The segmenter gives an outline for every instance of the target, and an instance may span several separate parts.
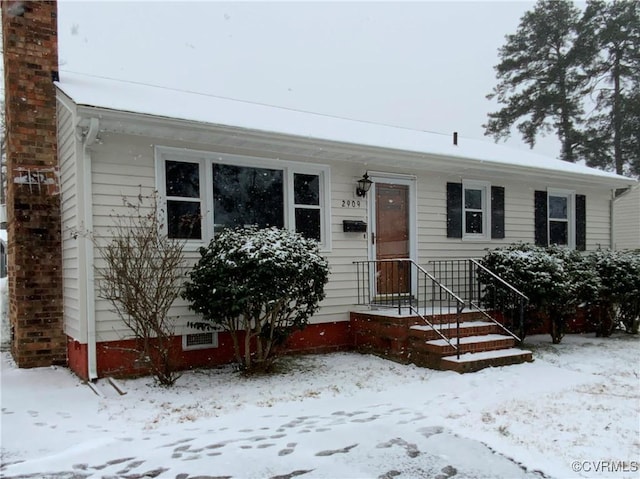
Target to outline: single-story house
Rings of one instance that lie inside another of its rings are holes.
[[[640,249],[640,187],[636,185],[617,196],[613,203],[614,238],[613,249],[619,250],[630,249]]]
[[[634,179],[486,142],[319,115],[146,85],[57,71],[55,2],[24,3],[19,11],[8,14],[9,5],[3,3],[9,168],[11,172],[8,207],[9,223],[11,325],[14,329],[12,351],[19,364],[30,365],[65,361],[80,377],[91,378],[135,369],[127,349],[132,345],[129,331],[96,291],[95,267],[102,263],[93,241],[108,241],[114,216],[129,214],[122,200],[158,192],[166,215],[165,233],[184,242],[188,262],[196,261],[199,247],[206,245],[222,227],[247,223],[288,228],[317,239],[332,268],[325,301],[297,341],[298,349],[312,350],[348,347],[350,312],[359,308],[356,261],[408,258],[421,265],[437,259],[480,257],[488,249],[518,242],[561,245],[582,250],[612,247],[612,204],[615,190],[636,184]],[[189,330],[185,324],[195,318],[185,302],[177,301],[172,311],[185,367],[230,359],[231,344],[227,335]],[[367,192],[358,183],[365,178],[372,182]],[[371,282],[379,294],[388,286]]]

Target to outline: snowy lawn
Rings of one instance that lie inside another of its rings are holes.
[[[535,363],[489,369],[464,375],[396,364],[376,357],[348,353],[288,358],[283,373],[269,377],[242,378],[230,367],[186,373],[171,390],[157,387],[149,377],[119,382],[128,394],[121,396],[106,383],[101,386],[106,393],[102,398],[63,368],[17,370],[6,352],[2,355],[2,477],[120,478],[159,477],[187,479],[196,476],[214,478],[368,478],[595,477],[640,477],[640,338],[620,334],[606,340],[587,336],[566,336],[561,345],[550,345],[548,335],[529,338],[526,345],[534,351]]]

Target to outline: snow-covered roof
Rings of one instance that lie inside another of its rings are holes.
[[[500,145],[487,141],[459,138],[458,145],[453,145],[452,136],[329,116],[219,97],[213,95],[72,73],[62,71],[57,86],[77,104],[87,106],[211,124],[228,126],[305,138],[329,141],[471,160],[599,177],[603,179],[634,181],[614,173],[598,170],[579,164],[570,163],[545,156]]]

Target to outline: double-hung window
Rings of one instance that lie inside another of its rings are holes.
[[[158,186],[160,194],[166,197],[167,216],[166,230],[169,237],[193,240],[207,241],[225,228],[255,226],[262,228],[270,227],[287,228],[319,242],[322,249],[330,249],[330,237],[329,168],[325,166],[192,151],[158,147],[156,154],[158,170]]]
[[[488,227],[488,215],[490,198],[487,192],[489,185],[485,183],[475,182],[463,182],[463,214],[462,218],[463,222],[463,238],[486,238]]]
[[[549,244],[554,245],[571,247],[575,244],[574,233],[571,220],[573,207],[572,195],[569,193],[557,193],[549,192],[548,197],[548,226]]]
[[[584,251],[586,247],[586,196],[578,194],[571,190],[551,189],[544,191],[535,191],[534,203],[535,219],[535,243],[540,246],[555,245]]]
[[[169,237],[183,239],[201,239],[202,235],[201,219],[202,211],[201,185],[202,169],[200,163],[195,163],[167,160],[164,164],[165,179],[164,185],[166,200],[166,220],[168,227],[167,233]]]
[[[301,173],[294,172],[292,176],[293,182],[293,202],[295,231],[301,233],[308,238],[314,239],[320,242],[322,241],[322,228],[321,183],[321,175],[317,174]]]
[[[461,183],[447,183],[446,197],[447,211],[447,237],[474,240],[501,239],[505,238],[505,226],[504,203],[505,187],[491,185],[486,181],[466,180]]]

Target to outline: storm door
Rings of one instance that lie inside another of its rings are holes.
[[[409,184],[381,183],[375,182],[375,230],[372,237],[376,260],[407,259],[411,257],[410,244],[410,205]],[[388,263],[378,263],[376,273],[376,294],[381,295],[411,293],[411,270],[408,264],[390,262]]]

